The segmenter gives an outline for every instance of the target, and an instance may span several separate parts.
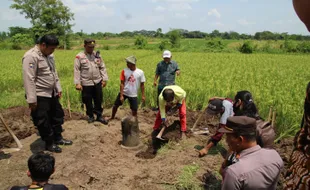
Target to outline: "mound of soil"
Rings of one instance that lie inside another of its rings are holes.
[[[20,139],[23,139],[31,135],[36,131],[34,126],[33,126],[32,122],[29,117],[30,113],[30,109],[23,107],[14,107],[9,109],[1,110],[1,114],[2,114],[6,124],[13,130],[15,135]],[[6,129],[2,122],[0,122],[0,149],[6,147],[13,147],[17,145],[13,144],[14,140]]]
[[[121,131],[121,118],[132,113],[127,109],[119,109],[116,119],[110,121],[108,125],[103,125],[97,122],[90,124],[79,114],[73,114],[73,120],[67,120],[63,126],[65,130],[63,134],[65,138],[73,140],[74,144],[70,146],[63,147],[63,152],[59,154],[54,154],[56,161],[56,170],[50,179],[50,183],[62,183],[69,187],[69,189],[87,189],[91,190],[98,189],[165,189],[170,186],[174,187],[178,184],[178,180],[184,166],[193,165],[198,165],[199,169],[195,175],[196,181],[200,180],[202,189],[206,180],[209,184],[204,187],[213,187],[219,183],[218,177],[214,176],[210,177],[209,181],[200,177],[209,171],[215,172],[219,171],[223,159],[219,151],[210,151],[209,155],[202,158],[198,158],[198,153],[194,150],[194,146],[198,144],[203,145],[208,141],[209,137],[204,135],[191,136],[189,133],[186,140],[179,140],[180,134],[178,128],[167,132],[164,136],[173,142],[172,146],[165,147],[165,151],[161,151],[154,155],[151,144],[152,138],[151,139],[152,128],[155,120],[156,112],[146,109],[140,109],[138,115],[141,142],[146,145],[144,149],[138,150],[129,150],[121,148],[119,142],[122,138]],[[8,124],[21,139],[21,141],[24,146],[19,152],[15,152],[10,155],[0,155],[0,165],[1,169],[0,178],[0,186],[4,189],[8,189],[14,185],[28,185],[32,181],[26,176],[27,166],[27,160],[32,153],[44,150],[44,144],[36,133],[29,116],[28,108],[12,108],[2,112]],[[198,127],[208,127],[211,133],[216,130],[216,123],[219,118],[212,118],[204,117]],[[187,122],[188,128],[192,127],[198,116],[198,112],[187,112]],[[5,140],[1,140],[1,145],[9,146]],[[105,115],[109,115],[112,110],[105,110]],[[5,134],[1,131],[2,139],[4,139]],[[9,113],[4,113],[15,109],[16,110]],[[0,131],[4,128],[0,126]]]

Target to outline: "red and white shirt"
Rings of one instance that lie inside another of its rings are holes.
[[[141,83],[143,83],[146,81],[144,73],[142,70],[137,68],[133,71],[132,72],[129,68],[125,68],[121,73],[120,78],[121,81],[124,81],[124,87],[123,94],[129,97],[137,97],[138,95],[138,91],[140,87]]]

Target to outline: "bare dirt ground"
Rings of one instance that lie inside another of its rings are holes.
[[[73,140],[74,144],[70,146],[63,147],[63,152],[59,154],[54,154],[56,161],[56,170],[51,178],[50,183],[59,183],[64,184],[71,189],[99,190],[106,189],[185,189],[184,187],[195,190],[196,186],[191,186],[192,183],[200,184],[203,189],[202,175],[212,170],[212,175],[209,179],[208,186],[204,189],[219,189],[220,178],[217,173],[223,160],[219,150],[224,147],[220,146],[208,153],[210,154],[202,158],[198,158],[198,154],[194,149],[194,145],[204,145],[210,137],[205,135],[193,136],[189,134],[186,140],[178,140],[179,133],[177,129],[167,134],[166,137],[174,140],[160,150],[156,156],[152,155],[150,147],[152,127],[155,120],[155,112],[148,109],[141,109],[138,113],[140,133],[140,138],[145,147],[140,150],[128,150],[120,147],[120,141],[122,140],[121,129],[121,119],[131,112],[127,109],[120,109],[117,114],[117,118],[113,120],[107,125],[103,125],[97,122],[90,124],[86,122],[81,114],[74,113],[71,120],[66,113],[66,121],[63,127],[65,130],[63,134],[65,138]],[[32,181],[26,176],[27,166],[27,160],[32,153],[40,151],[44,149],[44,144],[40,139],[30,119],[28,109],[23,107],[17,107],[1,111],[7,123],[14,131],[23,144],[22,150],[7,155],[0,152],[0,165],[1,169],[0,178],[0,188],[7,189],[14,185],[27,185]],[[0,148],[9,147],[16,147],[13,140],[5,130],[4,126],[0,125]],[[287,161],[292,148],[292,139],[281,141],[277,148],[285,161]],[[204,118],[200,126],[209,128],[212,134],[216,129],[216,118]],[[187,112],[187,119],[188,128],[191,128],[198,116],[198,112]],[[193,179],[187,179],[188,173],[184,168],[188,167],[195,166],[198,172],[193,172]],[[111,110],[105,110],[105,115],[110,115]],[[223,139],[222,145],[225,147],[225,143]]]

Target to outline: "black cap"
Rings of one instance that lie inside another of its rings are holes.
[[[233,117],[229,117],[227,120],[226,126],[219,129],[218,132],[223,133],[235,133],[241,135],[255,135],[256,133],[256,120],[253,118],[252,118],[245,116],[231,116]]]
[[[214,100],[210,100],[209,103],[207,110],[207,113],[214,115],[220,113],[221,113],[224,108],[222,103],[223,101],[219,99],[212,99]]]
[[[88,44],[92,44],[95,45],[95,40],[93,39],[88,39],[90,38],[84,40],[84,45]]]

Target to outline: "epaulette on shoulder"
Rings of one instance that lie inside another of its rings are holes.
[[[84,58],[85,58],[85,54],[82,52],[81,52],[77,54],[76,57],[77,59]]]

